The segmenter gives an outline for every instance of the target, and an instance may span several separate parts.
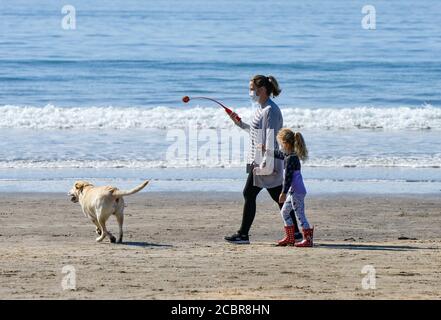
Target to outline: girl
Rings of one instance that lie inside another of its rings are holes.
[[[287,128],[283,128],[278,132],[277,139],[283,151],[275,150],[273,155],[277,158],[284,159],[284,171],[283,188],[279,198],[279,203],[283,203],[281,214],[284,221],[286,237],[278,242],[278,246],[294,245],[297,247],[313,247],[313,228],[311,228],[304,212],[304,199],[307,194],[301,173],[301,167],[300,160],[305,161],[308,156],[308,151],[302,135],[298,132],[294,132]],[[294,234],[294,221],[289,213],[293,208],[302,228],[303,236],[303,241],[296,244]]]

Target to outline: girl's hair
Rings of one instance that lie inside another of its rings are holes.
[[[278,140],[287,144],[291,147],[291,151],[292,150],[296,153],[300,160],[305,161],[308,159],[308,150],[305,143],[304,139],[301,133],[299,132],[293,132],[291,129],[287,128],[283,128],[278,132],[277,137]]]
[[[251,81],[253,82],[255,86],[259,88],[264,87],[266,88],[268,96],[269,96],[277,97],[281,92],[281,90],[277,81],[273,76],[272,76],[257,75],[253,77]]]

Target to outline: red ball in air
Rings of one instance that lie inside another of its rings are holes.
[[[182,99],[182,100],[184,103],[188,103],[190,100],[191,99],[187,96],[184,96]]]

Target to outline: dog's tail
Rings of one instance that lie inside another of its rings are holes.
[[[134,194],[142,190],[149,182],[149,180],[147,180],[140,185],[130,190],[117,190],[113,191],[113,196],[118,197],[120,197]]]

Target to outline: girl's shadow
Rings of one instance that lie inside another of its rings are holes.
[[[395,251],[403,251],[418,250],[433,249],[431,248],[423,248],[410,246],[388,245],[379,245],[357,244],[332,244],[320,243],[315,245],[315,247],[324,248],[336,249],[357,250],[372,250]]]

